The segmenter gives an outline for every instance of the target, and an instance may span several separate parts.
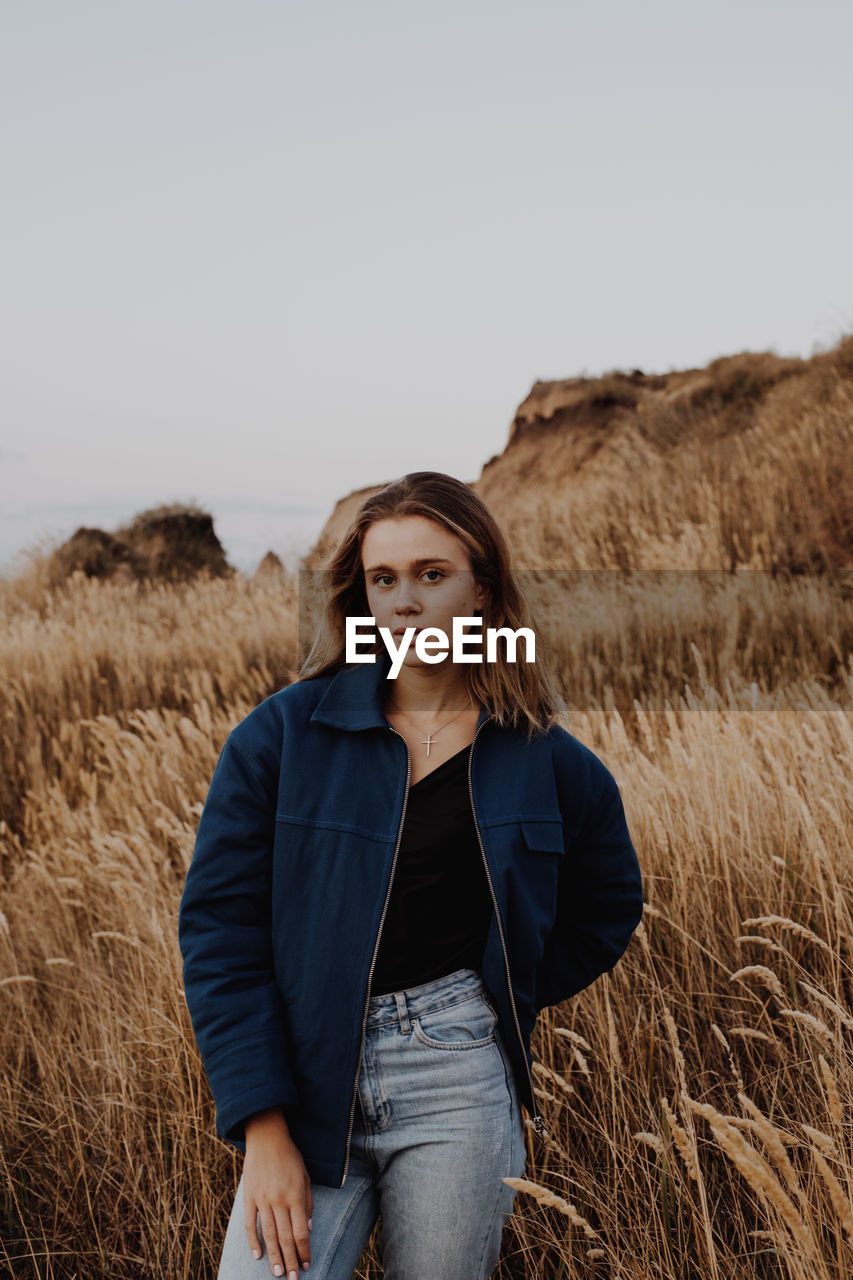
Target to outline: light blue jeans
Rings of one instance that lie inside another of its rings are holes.
[[[379,1216],[384,1280],[486,1280],[498,1261],[504,1222],[512,1212],[515,1193],[501,1178],[522,1176],[525,1165],[524,1129],[512,1071],[501,1037],[495,1007],[475,969],[463,969],[439,979],[401,991],[370,997],[347,1175],[343,1188],[312,1185],[311,1270],[298,1272],[301,1280],[350,1280]],[[224,1243],[217,1280],[261,1280],[272,1275],[265,1247],[260,1261],[252,1257],[245,1230],[241,1175]],[[257,1232],[263,1241],[259,1214]]]

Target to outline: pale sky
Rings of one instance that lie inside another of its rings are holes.
[[[426,467],[471,480],[505,444],[514,411],[535,380],[639,367],[648,372],[695,366],[744,349],[807,356],[853,330],[853,168],[849,159],[853,117],[853,6],[846,0],[671,0],[519,1],[342,2],[9,0],[0,6],[0,160],[3,172],[0,421],[0,567],[40,537],[68,536],[82,522],[112,528],[148,505],[192,499],[211,511],[232,563],[250,571],[269,546],[288,556],[313,541],[338,496]]]

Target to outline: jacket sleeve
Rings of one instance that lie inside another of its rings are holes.
[[[627,826],[623,805],[616,781],[600,760],[585,749],[587,764],[587,799],[583,809],[583,819],[574,837],[568,836],[559,877],[556,919],[536,975],[536,1009],[561,1002],[590,985],[596,978],[613,967],[625,951],[633,933],[642,918],[643,902],[642,876]],[[574,808],[578,797],[571,797]]]
[[[244,1120],[258,1110],[299,1101],[289,1065],[282,1010],[273,964],[271,920],[272,859],[277,781],[267,776],[261,763],[237,744],[233,731],[220,755],[204,807],[180,903],[178,932],[183,961],[184,991],[194,1031],[216,1106],[216,1132],[245,1152]]]

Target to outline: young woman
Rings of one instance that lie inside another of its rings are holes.
[[[365,501],[328,565],[326,621],[296,682],[266,700],[231,732],[216,766],[181,901],[179,927],[187,1002],[216,1107],[216,1131],[246,1157],[221,1255],[219,1280],[308,1272],[317,1280],[349,1280],[378,1217],[384,1274],[391,1280],[479,1280],[492,1274],[515,1193],[502,1179],[521,1175],[526,1157],[522,1105],[542,1132],[531,1073],[530,1036],[540,1009],[570,997],[616,963],[642,915],[642,882],[616,782],[600,760],[555,721],[564,710],[540,642],[531,661],[522,640],[514,663],[498,641],[497,661],[428,660],[410,643],[395,678],[382,627],[399,649],[407,629],[439,628],[451,640],[457,618],[473,655],[487,628],[529,628],[529,612],[496,520],[470,486],[440,473],[419,471]],[[357,661],[344,661],[347,618],[374,618],[377,643]]]

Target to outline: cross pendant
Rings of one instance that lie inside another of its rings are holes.
[[[422,744],[426,745],[427,749],[427,757],[429,757],[430,751],[431,739],[432,735],[428,733],[427,740],[421,740]]]

